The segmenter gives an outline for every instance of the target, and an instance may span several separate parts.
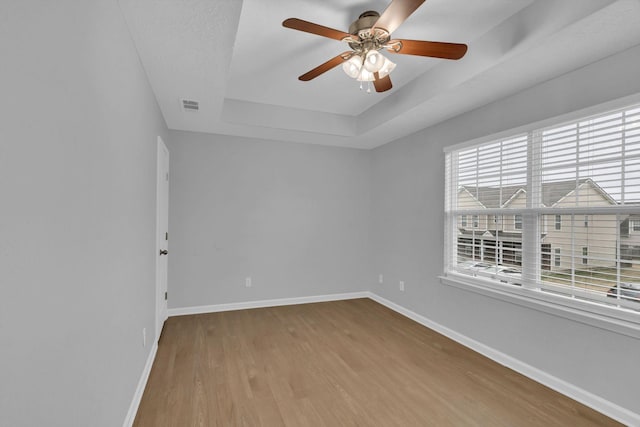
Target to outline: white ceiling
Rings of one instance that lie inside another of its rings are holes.
[[[297,77],[349,48],[345,43],[281,27],[284,19],[294,17],[347,32],[349,24],[365,10],[383,11],[390,0],[119,0],[141,60],[168,126],[172,129],[361,148],[373,148],[631,47],[640,43],[640,0],[428,0],[392,34],[398,38],[465,43],[470,47],[464,59],[452,61],[405,55],[386,55],[398,65],[391,75],[394,87],[388,92],[367,94],[338,67],[308,82],[300,82]],[[182,111],[181,98],[200,101],[200,112]]]

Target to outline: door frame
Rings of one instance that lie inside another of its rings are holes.
[[[156,343],[160,338],[163,325],[168,316],[167,301],[165,297],[167,277],[167,264],[161,257],[160,250],[168,249],[168,242],[165,238],[165,232],[168,232],[168,209],[169,187],[168,183],[169,161],[169,151],[165,144],[160,136],[157,137],[157,159],[156,202],[156,246],[155,250],[156,264],[155,321],[155,335]],[[166,203],[163,207],[162,201],[163,190]],[[166,218],[167,227],[162,227],[163,221]],[[168,259],[168,255],[162,255],[165,259]],[[162,279],[164,273],[164,284]],[[160,271],[163,267],[165,271]]]

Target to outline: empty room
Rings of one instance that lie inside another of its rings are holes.
[[[640,0],[340,0],[0,0],[0,427],[325,426],[640,426]]]

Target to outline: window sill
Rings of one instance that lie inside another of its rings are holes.
[[[538,311],[628,336],[640,340],[640,313],[617,309],[571,298],[546,293],[541,291],[497,283],[462,274],[448,273],[440,277],[441,283],[450,286]]]

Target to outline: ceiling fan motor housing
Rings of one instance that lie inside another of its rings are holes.
[[[359,38],[359,42],[349,42],[350,47],[358,53],[361,53],[373,49],[379,50],[389,41],[390,37],[389,33],[386,29],[380,28],[373,28],[381,15],[375,11],[366,11],[359,15],[358,19],[351,24],[349,28],[349,33]]]
[[[360,14],[359,18],[350,25],[349,29],[349,33],[354,35],[358,35],[359,31],[371,28],[376,23],[380,16],[378,12],[374,11],[367,11]]]

